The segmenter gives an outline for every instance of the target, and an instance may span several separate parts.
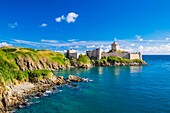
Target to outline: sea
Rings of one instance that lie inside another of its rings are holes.
[[[78,86],[73,87],[66,85],[62,87],[57,87],[57,92],[53,92],[49,91],[44,94],[44,97],[38,98],[33,98],[29,101],[30,105],[19,110],[18,108],[16,111],[18,113],[170,113],[170,56],[166,55],[143,55],[143,59],[149,64],[146,66],[121,66],[113,67],[115,66],[109,67],[96,67],[89,69],[79,69],[61,70],[54,72],[56,76],[62,75],[66,77],[70,74],[72,75],[76,75],[94,80],[91,82],[74,83]]]

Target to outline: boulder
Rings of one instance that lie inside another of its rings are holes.
[[[22,105],[18,105],[18,109],[22,109],[23,106]]]
[[[78,76],[70,75],[69,75],[67,80],[69,81],[76,82],[81,82],[82,80],[82,78]]]

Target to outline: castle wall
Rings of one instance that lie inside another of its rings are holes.
[[[112,56],[116,56],[124,58],[130,59],[130,53],[119,53],[113,52],[111,53],[102,53],[102,55],[100,56],[105,57],[103,56],[107,57]]]
[[[78,59],[79,55],[79,53],[78,53],[74,50],[67,50],[67,53],[65,54],[67,58],[73,58]]]
[[[141,53],[130,53],[130,60],[137,59],[142,59],[142,57]]]
[[[78,53],[69,53],[69,58],[73,58],[78,59],[79,55]]]
[[[116,56],[132,60],[135,59],[142,59],[142,53],[138,52],[140,53],[135,53],[123,52],[121,53],[117,50],[119,50],[119,46],[118,43],[114,42],[112,45],[112,51],[111,49],[108,53],[102,52],[102,50],[100,48],[92,50],[93,51],[86,51],[87,56],[92,59],[94,58],[98,60],[102,59],[100,58],[103,57]]]
[[[92,57],[92,51],[86,51],[87,56],[90,58]]]
[[[90,58],[94,58],[98,60],[102,59],[101,58],[101,49],[100,48],[90,51],[86,51],[87,56]]]
[[[114,52],[110,53],[104,53],[104,51],[101,55],[102,57],[106,56],[104,57],[115,56],[116,56],[129,59],[131,60],[136,59],[142,59],[142,54],[140,53],[127,53],[129,52],[125,53],[118,53]]]

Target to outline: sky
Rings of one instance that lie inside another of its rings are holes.
[[[86,50],[91,50],[95,48],[101,47],[103,51],[108,51],[111,49],[111,45],[114,41],[118,42],[121,49],[126,50],[132,52],[141,52],[144,54],[170,54],[170,10],[169,3],[170,5],[170,0],[0,0],[0,47],[5,46],[11,46],[28,47],[38,49],[49,49],[55,51],[63,52],[69,49],[73,49],[78,51],[82,53]]]

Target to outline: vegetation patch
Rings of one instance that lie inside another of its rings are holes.
[[[22,82],[25,81],[30,81],[30,79],[37,78],[39,79],[44,77],[48,77],[49,73],[51,73],[51,71],[47,70],[34,70],[30,71],[30,70],[21,71],[19,66],[17,63],[17,61],[22,61],[21,66],[26,66],[29,64],[23,61],[30,61],[29,63],[33,62],[36,65],[39,60],[41,59],[45,59],[46,63],[45,64],[48,62],[49,64],[53,64],[54,63],[59,65],[68,66],[70,65],[70,61],[64,55],[64,54],[47,50],[38,50],[27,48],[23,48],[7,47],[3,47],[1,48],[0,49],[0,85],[11,84],[15,84],[17,80],[18,81]],[[23,60],[20,60],[21,59]],[[26,59],[28,60],[25,60]]]
[[[77,63],[81,65],[84,64],[90,64],[91,62],[91,61],[87,55],[83,55],[81,54],[77,60]]]

